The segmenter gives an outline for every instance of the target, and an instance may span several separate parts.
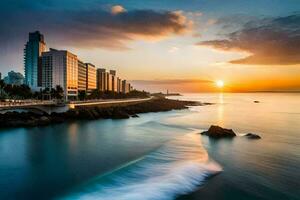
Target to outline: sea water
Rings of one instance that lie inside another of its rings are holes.
[[[136,200],[210,199],[299,199],[300,133],[300,95],[285,93],[253,93],[251,94],[188,94],[171,98],[215,103],[213,105],[192,107],[187,110],[142,114],[137,118],[121,120],[102,120],[86,121],[31,128],[13,128],[0,130],[0,199],[77,199]],[[198,134],[209,127],[213,124],[233,129],[240,136],[230,140],[214,140]],[[262,140],[249,140],[241,135],[249,132],[256,133],[261,136]]]

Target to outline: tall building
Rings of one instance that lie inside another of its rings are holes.
[[[106,91],[113,91],[113,75],[107,72],[105,73],[106,75]]]
[[[7,84],[18,85],[22,85],[24,82],[24,77],[21,73],[12,71],[10,71],[9,73],[8,71],[8,76],[4,77],[4,82]]]
[[[98,68],[97,71],[97,89],[100,91],[106,91],[106,70],[102,68]]]
[[[47,88],[54,88],[58,85],[62,87],[64,91],[64,96],[65,100],[73,100],[77,99],[78,93],[78,61],[77,56],[69,52],[64,50],[59,50],[51,49],[47,52],[43,52],[41,57],[42,73],[42,87]]]
[[[130,86],[132,85],[125,80],[122,80],[121,83],[121,92],[125,94],[130,92],[132,87]]]
[[[79,60],[78,61],[78,91],[86,91],[87,83],[87,69],[86,64]]]
[[[117,78],[117,93],[121,93],[122,91],[121,87],[122,85],[122,80],[119,78]]]
[[[112,91],[114,92],[118,92],[118,77],[117,77],[113,75],[112,78]]]
[[[96,75],[97,71],[96,73],[96,67],[92,64],[90,63],[86,63],[86,72],[87,76],[86,81],[87,79],[86,83],[86,87],[87,93],[91,93],[93,90],[97,89]]]
[[[29,86],[31,89],[36,90],[40,87],[42,86],[42,75],[41,62],[40,57],[42,53],[46,51],[46,45],[44,40],[44,36],[38,31],[30,33],[29,34],[29,39],[27,43],[25,44],[24,55],[24,64],[25,80],[25,84]]]
[[[110,70],[109,73],[114,76],[116,76],[116,70]]]
[[[110,91],[115,92],[117,92],[117,83],[116,70],[110,70],[109,73],[111,76],[111,81],[110,79],[111,83],[111,87],[112,86]]]

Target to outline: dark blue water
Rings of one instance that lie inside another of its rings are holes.
[[[213,102],[217,104],[211,106],[195,107],[189,110],[144,114],[139,118],[124,120],[105,120],[87,121],[36,128],[0,129],[0,199],[89,199],[130,200],[143,199],[147,200],[200,199],[299,199],[300,161],[300,95],[294,94],[202,94],[200,95],[188,95],[181,98]],[[239,134],[254,132],[262,136],[263,140],[251,141],[241,136],[231,140],[211,140],[204,136],[199,135],[200,130],[206,129],[212,124],[216,124],[233,129]],[[260,100],[261,104],[254,104],[252,100]]]

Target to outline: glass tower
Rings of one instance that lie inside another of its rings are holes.
[[[42,53],[42,52],[46,51],[46,45],[44,41],[44,36],[38,31],[30,33],[29,34],[29,39],[27,43],[25,44],[24,55],[24,62],[25,80],[25,84],[29,86],[30,88],[34,90],[38,90],[38,88],[42,86],[42,71],[40,61],[41,63],[40,57]]]

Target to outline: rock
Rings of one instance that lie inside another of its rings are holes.
[[[132,118],[138,118],[140,117],[136,114],[131,115]]]
[[[114,119],[128,119],[130,116],[125,112],[119,108],[115,108],[112,114],[111,118]]]
[[[162,98],[156,98],[152,100],[139,103],[129,104],[124,106],[120,106],[114,107],[115,106],[105,107],[98,106],[92,107],[81,107],[74,109],[72,109],[62,113],[56,113],[54,112],[50,114],[46,113],[26,112],[18,113],[20,112],[7,112],[0,115],[0,128],[5,127],[18,127],[37,126],[58,123],[75,120],[104,119],[110,118],[111,119],[126,119],[130,117],[140,117],[136,114],[142,113],[155,112],[170,111],[174,109],[179,110],[188,108],[188,106],[206,105],[198,102],[188,101],[184,101],[174,100]]]
[[[256,101],[252,101],[255,103],[260,103],[260,101],[254,100]]]
[[[244,136],[247,137],[249,139],[261,139],[261,137],[259,135],[251,133],[249,133]]]
[[[232,129],[226,129],[219,126],[212,125],[209,129],[208,131],[205,131],[200,134],[205,135],[206,135],[213,138],[225,138],[223,137],[231,138],[236,136],[236,135],[233,131]]]

